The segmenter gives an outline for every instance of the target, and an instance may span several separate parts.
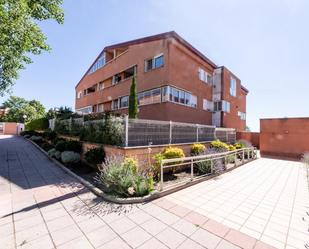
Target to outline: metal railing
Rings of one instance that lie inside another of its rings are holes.
[[[181,181],[177,181],[176,183],[168,185],[169,188],[178,185],[198,179],[207,176],[218,173],[223,172],[227,170],[238,166],[257,158],[257,150],[254,146],[249,148],[246,148],[220,153],[179,158],[169,159],[165,159],[161,160],[160,167],[160,191],[162,191],[164,187],[164,172],[172,170],[176,172],[179,170],[185,170],[190,172],[187,178]],[[203,166],[208,169],[201,173],[197,173],[199,166]]]

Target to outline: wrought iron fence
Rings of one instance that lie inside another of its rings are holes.
[[[241,165],[257,158],[257,149],[254,147],[248,147],[250,148],[245,148],[227,152],[195,156],[170,159],[165,159],[161,160],[160,165],[160,190],[162,191],[164,188],[164,173],[172,171],[175,172],[178,170],[189,172],[185,178],[182,174],[182,179],[178,180],[173,183],[167,184],[169,188],[171,188],[203,177],[223,172],[227,170]]]

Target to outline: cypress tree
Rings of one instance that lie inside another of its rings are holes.
[[[136,117],[137,119],[138,105],[137,95],[136,86],[136,80],[134,76],[132,79],[132,81],[130,90],[129,103],[129,118],[135,119]]]

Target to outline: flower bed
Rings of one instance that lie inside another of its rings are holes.
[[[90,148],[82,157],[83,151],[81,142],[77,141],[69,141],[59,137],[54,132],[45,132],[41,133],[33,132],[24,132],[22,135],[40,147],[51,160],[57,160],[57,163],[73,174],[76,178],[80,180],[93,191],[106,199],[119,203],[128,203],[141,202],[167,194],[171,191],[166,191],[158,192],[161,187],[161,162],[165,160],[173,160],[164,171],[163,178],[165,185],[170,186],[186,181],[191,178],[191,182],[194,183],[192,177],[196,178],[200,177],[204,180],[227,171],[235,166],[235,159],[237,164],[245,159],[246,154],[239,154],[232,157],[227,156],[223,159],[196,161],[193,164],[193,170],[191,164],[177,165],[187,158],[181,148],[173,147],[167,147],[153,157],[154,161],[149,159],[147,163],[148,167],[141,167],[137,159],[133,157],[126,157],[119,155],[105,157],[104,147]],[[195,157],[201,157],[218,153],[231,151],[248,146],[243,142],[229,145],[216,140],[211,143],[210,148],[206,148],[203,144],[193,144],[191,148],[191,155]],[[172,190],[177,192],[177,187]]]

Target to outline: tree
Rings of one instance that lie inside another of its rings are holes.
[[[129,118],[137,118],[138,106],[137,94],[136,85],[136,80],[134,76],[132,79],[131,89],[130,87],[129,105]]]
[[[32,54],[37,55],[42,53],[42,51],[50,51],[50,47],[45,43],[46,39],[38,25],[38,21],[53,19],[59,23],[63,23],[64,17],[63,11],[60,7],[63,1],[61,0],[1,0],[0,3],[0,80],[0,96],[2,96],[9,91],[14,82],[18,77],[18,71],[25,68],[25,64],[28,64],[32,62],[30,58],[26,55]]]
[[[25,99],[20,97],[14,96],[10,96],[10,98],[3,103],[3,107],[8,108],[9,110],[7,114],[2,117],[3,121],[16,122],[24,122],[26,123],[31,121],[35,119],[41,118],[45,116],[45,109],[44,107],[39,101],[35,100],[28,101]]]

